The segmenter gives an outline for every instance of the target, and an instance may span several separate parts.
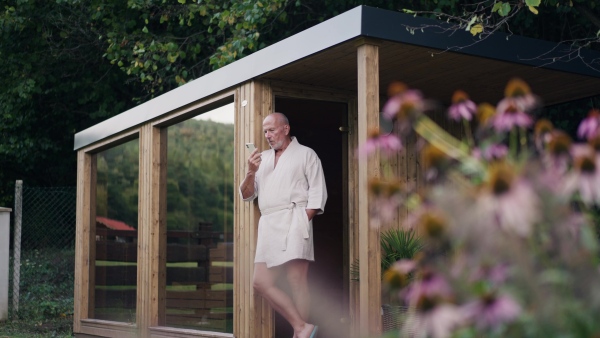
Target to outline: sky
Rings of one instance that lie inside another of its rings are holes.
[[[194,119],[201,120],[210,120],[214,122],[224,123],[229,124],[234,124],[234,103],[229,104],[225,105],[215,109],[194,117]]]

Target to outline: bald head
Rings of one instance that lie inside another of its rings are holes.
[[[280,113],[272,113],[265,118],[263,122],[263,128],[264,134],[266,138],[270,145],[276,152],[280,150],[284,150],[291,141],[290,132],[289,120],[284,114]]]
[[[275,119],[276,123],[279,125],[288,125],[289,127],[289,121],[287,117],[282,113],[277,112],[273,112],[275,113],[272,113],[265,118],[265,121],[267,118],[271,118]]]

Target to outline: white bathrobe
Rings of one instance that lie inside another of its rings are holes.
[[[255,177],[254,194],[243,200],[250,201],[258,196],[258,203],[261,213],[258,230],[258,237],[256,250],[255,263],[266,263],[267,267],[277,266],[294,259],[302,259],[314,261],[314,249],[312,233],[312,221],[308,220],[306,209],[318,209],[318,215],[323,213],[327,197],[325,180],[320,160],[313,150],[299,144],[296,138],[292,136],[292,141],[281,155],[275,167],[275,153],[273,149],[262,152],[262,160]]]

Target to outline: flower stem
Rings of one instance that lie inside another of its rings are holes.
[[[517,154],[518,138],[518,133],[517,129],[513,128],[510,132],[509,142],[510,152],[512,158],[516,159]]]
[[[473,140],[472,132],[470,126],[470,121],[463,119],[463,122],[466,138],[469,149],[472,149],[474,145],[474,138]]]

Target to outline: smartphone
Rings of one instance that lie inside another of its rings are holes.
[[[253,152],[256,148],[254,144],[252,143],[246,143],[246,148],[251,152]]]

